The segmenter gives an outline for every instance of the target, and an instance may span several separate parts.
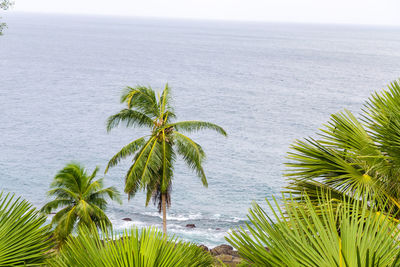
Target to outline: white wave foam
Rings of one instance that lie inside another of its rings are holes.
[[[188,214],[167,214],[167,220],[170,221],[183,221],[194,220],[203,219],[203,217],[201,213],[190,213]],[[156,212],[144,212],[144,215],[162,218],[162,214],[160,214]]]

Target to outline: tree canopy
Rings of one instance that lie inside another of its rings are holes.
[[[172,103],[170,88],[167,84],[161,94],[157,94],[152,88],[142,86],[128,87],[122,92],[121,102],[127,106],[116,114],[109,117],[107,123],[108,131],[124,123],[128,127],[143,127],[150,130],[148,135],[136,139],[124,147],[110,159],[106,171],[117,164],[126,157],[133,156],[133,162],[125,175],[125,192],[131,198],[140,190],[145,190],[147,194],[146,206],[153,197],[154,203],[159,206],[159,211],[163,213],[163,221],[164,233],[166,229],[166,206],[170,206],[170,194],[173,176],[174,164],[178,155],[182,157],[187,166],[195,172],[204,186],[208,185],[202,163],[205,159],[205,153],[200,145],[185,134],[209,129],[225,136],[227,135],[223,128],[213,123],[202,121],[175,121],[176,117]]]

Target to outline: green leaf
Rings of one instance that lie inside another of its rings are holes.
[[[52,241],[49,226],[45,226],[46,217],[41,215],[32,205],[25,200],[18,198],[11,194],[5,194],[1,191],[0,196],[0,266],[31,266],[44,264],[47,258],[51,255],[50,251],[52,247]]]
[[[211,266],[213,259],[210,254],[193,244],[180,241],[174,238],[169,238],[165,236],[159,231],[153,228],[139,230],[135,228],[128,229],[119,235],[115,234],[110,230],[103,227],[101,237],[95,228],[80,227],[78,237],[71,236],[63,248],[60,252],[59,256],[52,259],[48,262],[50,266],[64,267],[75,266],[91,267],[132,266],[138,266],[154,267],[161,266],[165,267],[186,266],[200,267]]]
[[[370,211],[367,202],[375,202],[374,198],[350,201],[346,198],[341,200],[342,205],[335,207],[329,194],[321,192],[317,204],[306,196],[301,204],[291,197],[283,196],[281,201],[274,200],[274,205],[267,200],[267,204],[271,210],[267,212],[255,203],[249,213],[249,220],[252,224],[247,224],[246,230],[242,228],[231,232],[226,240],[238,250],[240,255],[248,264],[256,266],[307,266],[311,267],[330,266],[368,266],[371,262],[375,267],[379,260],[379,266],[391,266],[398,256],[399,241],[397,237],[399,233],[398,222],[382,213]]]

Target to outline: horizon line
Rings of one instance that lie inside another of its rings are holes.
[[[147,19],[170,20],[174,20],[207,22],[216,22],[239,23],[250,23],[291,24],[315,25],[348,26],[378,27],[385,27],[400,28],[400,24],[388,24],[380,23],[376,24],[366,23],[338,22],[329,22],[307,21],[296,21],[274,20],[260,20],[234,19],[212,18],[200,18],[180,17],[158,16],[144,16],[121,14],[99,13],[85,13],[63,12],[54,12],[56,11],[49,12],[41,11],[43,12],[33,11],[8,10],[7,12],[3,12],[2,16],[5,17],[10,14],[22,14],[45,15],[53,15],[72,16],[95,17],[105,17],[112,18],[114,17],[132,19]]]

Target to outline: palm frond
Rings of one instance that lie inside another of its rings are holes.
[[[52,212],[50,211],[56,210],[60,207],[66,206],[70,204],[71,202],[71,198],[58,198],[56,199],[51,201],[47,203],[42,207],[40,211],[46,214],[50,214]]]
[[[53,181],[50,186],[52,188],[63,188],[69,191],[74,192],[80,191],[82,188],[82,184],[84,184],[84,181],[79,178],[87,176],[86,175],[85,171],[83,168],[79,163],[75,162],[72,162],[67,164],[64,168],[59,171],[54,178]]]
[[[76,193],[76,191],[74,192],[66,188],[60,187],[56,188],[55,188],[48,191],[47,194],[48,196],[68,199],[73,200],[78,198],[78,196]],[[53,187],[54,187],[54,185],[50,186]]]
[[[121,235],[117,235],[108,229],[102,229],[102,237],[98,234],[97,230],[81,226],[78,237],[70,237],[66,244],[61,251],[59,256],[48,262],[50,266],[64,267],[75,266],[92,267],[125,266],[129,267],[138,266],[154,267],[159,266],[167,267],[184,266],[202,267],[211,266],[213,260],[210,254],[205,252],[194,244],[186,243],[179,241],[174,238],[167,238],[159,231],[153,228],[139,230],[134,228],[124,231]]]
[[[313,139],[306,139],[306,141],[297,141],[291,148],[296,152],[289,152],[287,157],[293,161],[285,165],[290,168],[285,176],[292,177],[296,177],[300,179],[309,179],[320,178],[327,184],[348,193],[353,193],[361,188],[370,189],[377,185],[367,173],[368,169],[365,168],[351,157],[347,157],[347,153],[334,148],[325,146],[320,142]]]
[[[153,125],[153,120],[150,118],[145,114],[141,112],[129,109],[123,109],[118,113],[109,117],[107,121],[107,125],[106,127],[108,132],[122,123],[125,123],[126,127],[133,127],[131,126],[140,127],[152,127]]]
[[[213,130],[223,135],[223,136],[227,136],[227,134],[225,130],[221,127],[215,124],[209,122],[199,121],[182,121],[180,122],[173,123],[165,125],[165,128],[173,127],[178,131],[192,132],[196,132],[202,130]]]
[[[161,140],[162,144],[162,161],[161,165],[162,171],[161,175],[162,181],[161,179],[160,189],[163,193],[167,192],[169,186],[170,186],[172,178],[173,178],[173,164],[175,160],[175,153],[173,148],[172,141],[166,135],[165,131],[162,131],[162,135]]]
[[[400,105],[400,80],[392,82],[388,87],[388,90],[373,94],[364,106],[364,119],[381,150],[388,154],[391,160],[397,163],[396,164],[397,168],[399,168],[400,160]]]
[[[121,196],[119,192],[116,187],[112,186],[113,187],[110,187],[102,189],[90,194],[88,197],[88,199],[89,201],[97,199],[103,199],[107,196],[112,200],[113,200],[119,203],[120,204],[122,204]]]
[[[129,110],[134,108],[148,116],[153,117],[157,117],[159,109],[155,92],[149,86],[149,88],[142,86],[138,86],[134,87],[127,87],[123,90],[121,98],[121,103],[126,103]]]
[[[174,110],[171,104],[172,100],[170,87],[166,84],[164,89],[161,95],[160,100],[159,107],[160,105],[160,114],[166,114],[168,111],[168,117],[172,119],[175,116],[174,111]]]
[[[204,170],[203,171],[202,163],[205,158],[205,154],[201,146],[188,137],[176,131],[175,131],[173,135],[174,143],[176,145],[178,154],[182,156],[188,166],[196,172],[198,176],[201,180],[204,186],[208,185]]]
[[[28,202],[11,194],[5,194],[1,191],[0,196],[0,266],[37,266],[43,264],[51,254],[49,254],[52,247],[51,233],[49,226],[45,226],[46,217],[40,215],[38,211]]]
[[[105,170],[105,173],[107,173],[109,169],[110,168],[117,165],[120,161],[121,160],[131,155],[132,155],[140,149],[145,143],[145,139],[146,138],[142,137],[140,138],[135,140],[124,147],[116,154],[110,159]]]
[[[393,82],[388,90],[373,94],[365,105],[363,111],[362,120],[358,120],[352,113],[346,110],[332,115],[330,120],[321,131],[318,140],[311,138],[296,142],[292,145],[291,150],[288,154],[289,162],[287,175],[291,184],[296,186],[298,191],[304,185],[307,192],[307,182],[323,184],[331,190],[336,190],[350,197],[357,193],[359,196],[368,191],[376,195],[377,201],[381,203],[390,202],[389,206],[397,207],[396,212],[400,209],[400,117],[400,82]]]
[[[156,136],[152,136],[147,142],[135,156],[133,164],[129,170],[126,176],[125,185],[125,192],[130,194],[132,197],[136,192],[137,190],[145,188],[147,182],[153,178],[158,176],[161,165],[162,158],[160,146]]]
[[[242,228],[231,233],[227,239],[238,250],[240,255],[247,263],[258,266],[308,266],[312,267],[327,266],[392,266],[399,253],[397,248],[400,244],[398,238],[398,223],[387,217],[382,213],[370,212],[366,201],[349,202],[345,199],[341,200],[342,206],[333,208],[330,195],[320,195],[318,209],[314,202],[307,198],[303,205],[298,205],[295,199],[283,197],[283,209],[275,198],[274,205],[267,200],[268,205],[272,212],[271,216],[255,203],[249,213],[249,219],[252,224],[247,224],[246,229]]]

